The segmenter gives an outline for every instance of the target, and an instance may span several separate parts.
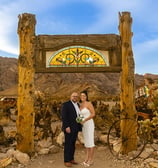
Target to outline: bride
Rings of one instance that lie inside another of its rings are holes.
[[[84,141],[84,145],[86,149],[86,156],[85,160],[82,164],[86,167],[88,167],[93,163],[94,147],[95,147],[94,140],[94,123],[93,118],[95,115],[95,111],[93,106],[91,102],[88,101],[88,96],[87,91],[84,91],[80,93],[80,97],[81,101],[80,106],[80,113],[83,117],[83,119],[81,123],[83,125],[82,130]]]

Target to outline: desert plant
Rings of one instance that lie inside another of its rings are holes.
[[[139,121],[139,123],[141,127],[142,133],[145,133],[146,135],[147,141],[152,143],[154,138],[158,138],[158,93],[156,94],[154,94],[152,100],[151,106],[150,107],[152,108],[153,114],[152,119],[148,119]]]

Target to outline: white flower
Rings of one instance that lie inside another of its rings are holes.
[[[83,121],[84,120],[84,116],[80,114],[79,114],[76,119],[76,122],[79,123]]]

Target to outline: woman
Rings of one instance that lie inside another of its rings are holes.
[[[83,117],[83,121],[82,119],[81,124],[83,125],[82,130],[84,140],[84,144],[86,148],[86,156],[85,160],[82,164],[86,167],[88,167],[93,163],[94,147],[95,146],[94,141],[94,125],[93,118],[95,115],[95,111],[93,106],[91,102],[88,101],[88,96],[86,91],[82,91],[84,92],[81,92],[80,97],[81,101],[80,106],[80,115],[84,116]]]

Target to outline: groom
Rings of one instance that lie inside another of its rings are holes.
[[[70,100],[64,103],[63,103],[61,111],[62,123],[62,129],[64,133],[65,138],[64,149],[64,162],[65,166],[70,167],[72,167],[72,164],[77,164],[74,159],[75,147],[76,140],[78,135],[78,132],[82,130],[82,125],[76,122],[76,118],[79,112],[79,107],[77,103],[78,99],[78,93],[75,92],[71,94]]]

